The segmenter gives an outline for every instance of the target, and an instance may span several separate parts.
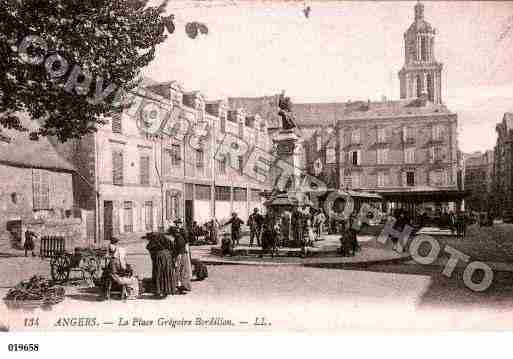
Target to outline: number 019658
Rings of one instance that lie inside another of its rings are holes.
[[[39,351],[39,344],[8,344],[8,351],[11,352],[35,352]]]

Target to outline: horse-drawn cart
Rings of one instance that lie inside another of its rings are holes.
[[[54,237],[45,237],[41,238],[41,248],[40,252],[41,258],[50,258],[50,271],[52,279],[59,282],[65,282],[69,280],[71,272],[80,273],[83,280],[92,280],[100,278],[108,260],[107,255],[107,249],[82,248],[78,247],[74,249],[73,253],[66,251],[65,246],[65,239],[61,237],[52,236]]]

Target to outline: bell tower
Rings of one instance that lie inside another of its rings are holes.
[[[441,77],[443,64],[436,61],[434,48],[436,31],[424,18],[424,5],[418,1],[414,8],[414,21],[407,30],[404,35],[405,62],[402,68],[399,72],[400,86],[400,99],[409,99],[422,98],[437,104],[442,104],[441,87]]]

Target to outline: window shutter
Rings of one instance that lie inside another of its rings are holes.
[[[172,150],[170,149],[166,149],[164,150],[163,163],[163,169],[162,171],[164,176],[169,176],[171,175],[171,171],[172,155],[173,157]]]
[[[49,196],[50,194],[50,184],[49,182],[50,180],[48,171],[41,171],[41,208],[45,209],[49,209],[50,207],[50,200]]]
[[[141,185],[149,185],[150,183],[150,173],[149,175],[150,160],[149,156],[140,156],[140,177]]]
[[[361,156],[361,150],[357,150],[357,165],[361,165],[362,161]]]
[[[406,142],[407,140],[408,132],[408,128],[405,126],[403,126],[402,130],[402,134],[403,142]]]
[[[181,157],[181,146],[178,144],[173,144],[172,147],[172,165],[174,166],[178,166],[180,165]]]
[[[431,163],[433,163],[435,159],[435,149],[436,148],[432,147],[430,149],[429,155],[429,159]]]
[[[401,173],[402,179],[401,178],[402,184],[402,186],[406,186],[407,184],[407,175],[406,171],[402,171]]]
[[[113,157],[113,184],[116,185],[122,185],[123,183],[123,153],[119,151],[115,151],[112,153]]]
[[[33,169],[32,173],[33,175],[33,209],[40,209],[41,207],[41,171],[37,169]]]

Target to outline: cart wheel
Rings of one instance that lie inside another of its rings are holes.
[[[64,282],[68,280],[70,275],[70,259],[66,256],[60,256],[55,258],[51,262],[51,276],[54,281]]]

